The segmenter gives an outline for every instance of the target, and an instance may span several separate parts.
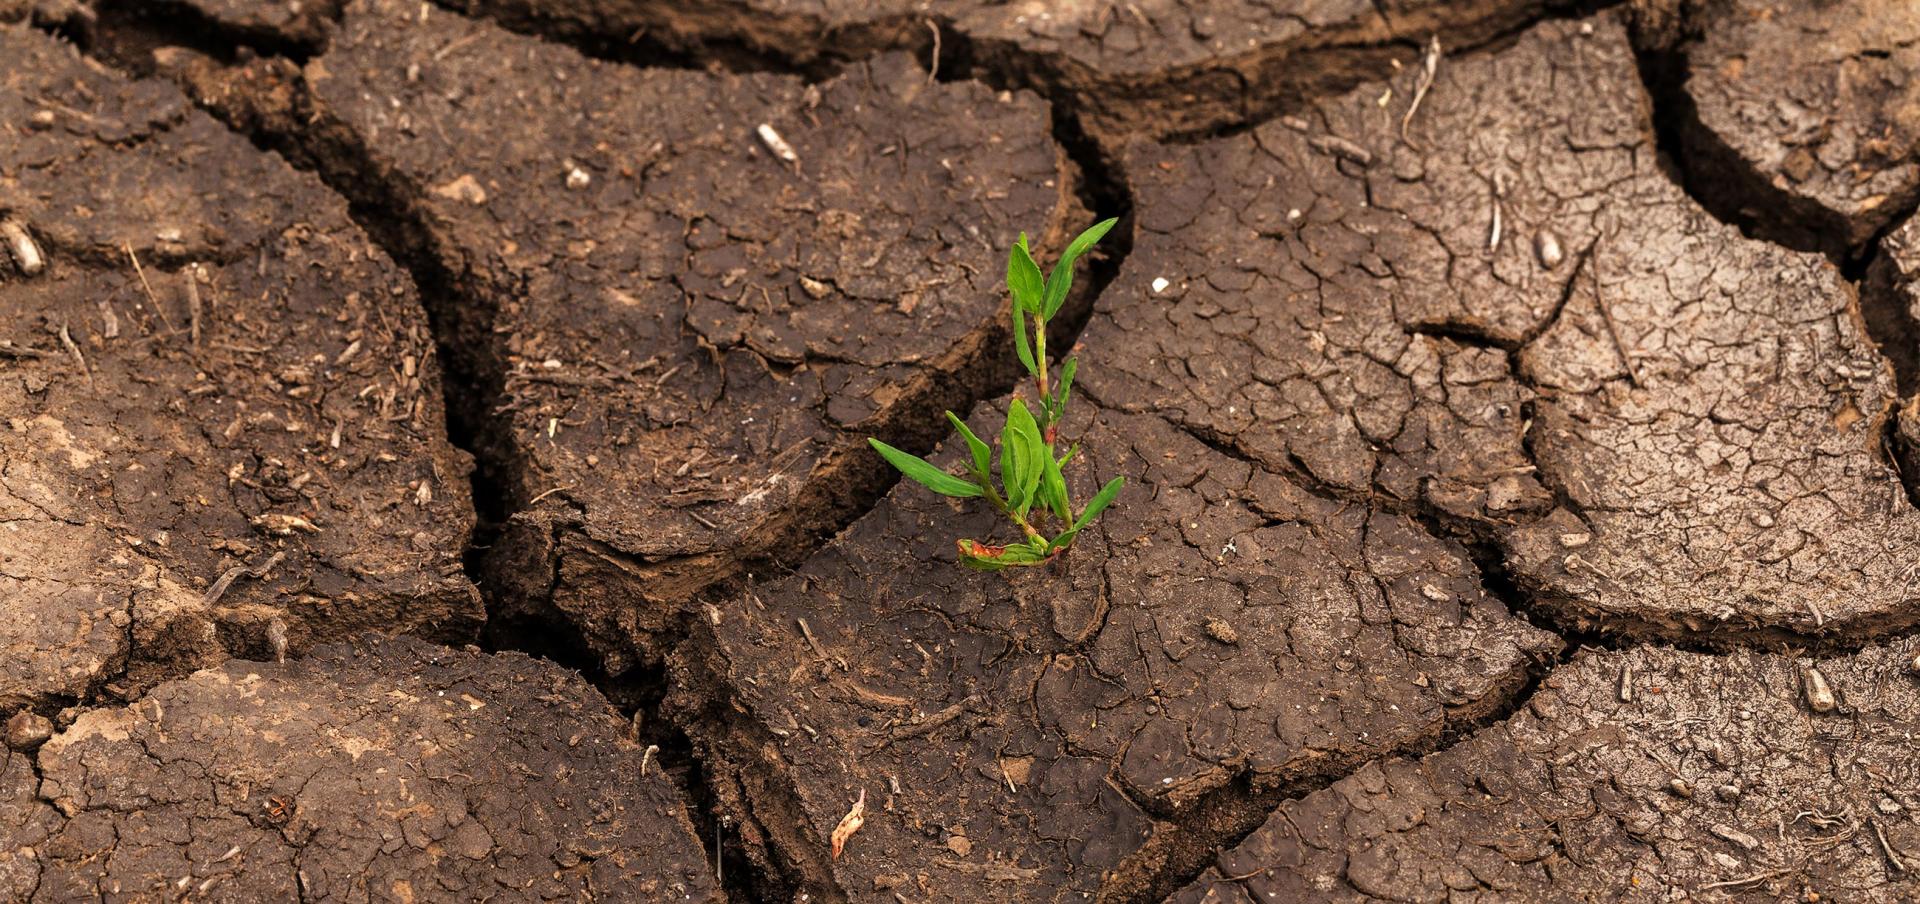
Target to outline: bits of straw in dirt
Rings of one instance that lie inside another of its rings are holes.
[[[865,800],[865,793],[863,788],[849,811],[839,822],[831,834],[831,851],[833,859],[839,859],[846,843],[864,824]]]
[[[952,497],[981,497],[1022,531],[1024,541],[1009,545],[993,545],[969,539],[957,540],[960,562],[970,568],[989,570],[1048,564],[1068,549],[1077,535],[1112,503],[1125,481],[1121,476],[1108,481],[1084,507],[1075,511],[1062,470],[1077,455],[1077,444],[1057,455],[1058,432],[1078,366],[1077,358],[1067,358],[1061,367],[1057,386],[1051,381],[1046,346],[1048,321],[1056,315],[1069,295],[1075,262],[1118,222],[1108,218],[1083,232],[1070,243],[1044,280],[1028,249],[1027,237],[1022,233],[1009,254],[1007,271],[1016,355],[1033,380],[1038,400],[1037,412],[1017,397],[1012,401],[1001,436],[996,485],[992,449],[950,410],[945,415],[966,442],[970,455],[967,478],[947,473],[923,459],[872,438],[873,448],[907,477],[937,493]],[[1051,519],[1058,532],[1050,538],[1039,529]]]

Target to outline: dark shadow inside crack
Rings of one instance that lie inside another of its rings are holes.
[[[96,18],[61,32],[91,55],[137,76],[155,75],[154,51],[164,47],[185,47],[230,64],[259,56],[282,57],[301,64],[324,49],[324,40],[295,36],[283,30],[264,27],[252,27],[220,21],[188,3],[165,0],[99,0],[92,7]]]
[[[1863,272],[1879,237],[1857,246],[1847,244],[1848,224],[1837,214],[1809,200],[1792,196],[1742,159],[1738,151],[1705,124],[1697,104],[1686,89],[1692,71],[1686,51],[1697,42],[1719,7],[1709,2],[1647,3],[1630,18],[1634,49],[1643,85],[1651,103],[1655,143],[1661,162],[1676,185],[1717,220],[1737,228],[1746,237],[1825,256],[1855,277]],[[1911,203],[1890,220],[1897,225],[1913,212]]]
[[[743,8],[735,10],[720,4],[707,11],[656,9],[650,12],[670,20],[677,16],[730,15],[770,28],[777,36],[755,41],[746,36],[707,35],[697,42],[674,37],[674,29],[638,24],[616,30],[612,22],[591,23],[535,4],[484,2],[476,0],[432,0],[451,13],[489,21],[515,33],[568,46],[590,58],[637,67],[698,70],[711,69],[740,73],[765,72],[800,76],[809,83],[822,82],[838,74],[847,62],[895,49],[914,49],[916,30],[920,43],[931,40],[924,29],[906,27],[913,19],[889,20],[837,37],[837,45],[825,37],[807,40],[808,24]],[[894,40],[894,33],[904,34],[907,40]]]

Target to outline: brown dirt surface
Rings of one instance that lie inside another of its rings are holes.
[[[338,34],[301,76],[307,109],[283,125],[359,167],[415,219],[424,253],[454,281],[460,344],[504,385],[508,439],[493,438],[517,515],[496,572],[537,608],[551,602],[583,625],[616,670],[625,666],[630,634],[657,631],[683,599],[755,556],[777,555],[880,473],[862,437],[932,420],[945,404],[960,404],[993,368],[1007,328],[997,290],[1000,248],[1026,228],[1040,247],[1059,247],[1067,224],[1082,222],[1073,167],[1050,139],[1047,108],[1030,94],[993,92],[977,83],[930,84],[903,54],[880,57],[817,86],[793,77],[631,69],[445,12],[421,17],[416,3],[352,3]],[[261,107],[279,100],[278,84],[237,89]],[[796,160],[783,160],[758,130],[768,124]]]
[[[938,31],[944,61],[1068,98],[1095,131],[1159,136],[1196,133],[1270,112],[1277,104],[1387,71],[1390,59],[1436,35],[1451,46],[1479,45],[1496,39],[1568,3],[1509,0],[1388,0],[1308,0],[1203,2],[1170,0],[1118,3],[988,2],[981,0],[704,0],[688,3],[582,0],[456,0],[454,6],[538,31],[623,44],[639,37],[681,50],[713,47],[804,67],[863,57],[890,47],[932,55]]]
[[[1866,335],[1854,291],[1830,264],[1741,236],[1704,213],[1657,166],[1648,106],[1623,27],[1609,17],[1539,26],[1499,53],[1443,63],[1415,118],[1380,98],[1412,98],[1419,72],[1355,92],[1243,135],[1194,146],[1136,146],[1126,168],[1141,187],[1140,233],[1121,273],[1099,301],[1086,334],[1086,393],[1113,407],[1162,413],[1201,437],[1343,494],[1375,497],[1504,533],[1515,578],[1569,623],[1670,637],[1876,634],[1912,622],[1916,584],[1903,551],[1920,543],[1920,521],[1883,452],[1881,436],[1896,400],[1888,367]]]
[[[1413,66],[1392,83],[1367,85],[1241,135],[1198,145],[1135,145],[1125,167],[1140,193],[1139,235],[1121,274],[1100,300],[1086,334],[1086,390],[1111,406],[1161,412],[1199,435],[1344,494],[1376,494],[1465,519],[1508,523],[1552,505],[1522,447],[1531,390],[1513,376],[1507,350],[1539,334],[1558,312],[1617,202],[1617,189],[1652,168],[1650,142],[1633,60],[1618,27],[1602,21],[1545,25],[1527,34],[1513,50],[1462,61],[1441,59],[1430,89],[1408,116],[1422,76]]]
[[[466,457],[447,444],[433,340],[410,281],[349,221],[339,198],[198,112],[169,84],[122,79],[36,31],[0,26],[0,215],[10,248],[0,272],[0,592],[12,617],[0,621],[0,708],[70,704],[106,689],[122,694],[240,652],[271,659],[277,629],[296,653],[312,643],[380,629],[457,639],[477,631],[482,609],[459,559],[473,522]]]
[[[1893,0],[1547,0],[916,0],[0,0],[0,238],[0,900],[526,900],[1260,904],[1283,901],[1899,901],[1920,899],[1915,709],[1920,708],[1920,113],[1911,96],[1920,14]],[[1004,255],[1024,229],[1042,261],[1106,215],[1121,223],[1086,262],[1048,346],[1079,358],[1068,482],[1079,499],[1125,474],[1120,500],[1051,566],[986,575],[958,568],[954,539],[1016,540],[988,507],[896,482],[868,435],[959,465],[942,408],[991,433],[1026,386],[1009,350]]]
[[[1122,500],[1074,548],[1065,574],[981,575],[956,568],[951,535],[987,537],[993,520],[905,485],[790,576],[715,607],[676,657],[671,709],[712,763],[722,763],[749,798],[738,820],[778,842],[811,893],[833,900],[1072,901],[1096,893],[1123,900],[1179,849],[1179,828],[1254,790],[1336,773],[1372,756],[1425,743],[1504,704],[1556,643],[1487,596],[1463,551],[1403,517],[1314,496],[1274,474],[1215,452],[1155,417],[1102,412],[1066,429],[1084,443],[1088,462],[1070,478],[1084,500],[1105,475],[1129,476]],[[871,815],[838,862],[826,856],[829,832],[863,791]]]
[[[1920,66],[1920,20],[1903,0],[1864,0],[1851,4],[1779,2],[1775,0],[1728,0],[1702,5],[1700,39],[1683,47],[1686,73],[1684,94],[1690,115],[1679,123],[1691,170],[1705,189],[1778,226],[1808,247],[1839,251],[1861,247],[1920,200],[1920,84],[1912,75]]]
[[[1920,853],[1920,795],[1916,795],[1915,713],[1920,706],[1912,665],[1920,644],[1910,639],[1845,656],[1814,659],[1742,651],[1722,658],[1648,646],[1625,652],[1585,652],[1547,677],[1528,705],[1507,721],[1425,759],[1375,762],[1324,790],[1284,804],[1260,830],[1220,856],[1216,865],[1169,904],[1350,901],[1809,901],[1896,902],[1920,896],[1913,858]]]
[[[656,765],[642,775],[643,749],[627,738],[627,722],[576,674],[517,654],[484,655],[398,638],[317,650],[311,657],[282,665],[236,661],[161,685],[136,705],[91,710],[38,751],[38,799],[21,796],[20,754],[10,754],[0,772],[0,790],[15,790],[1,830],[13,858],[0,861],[0,881],[31,890],[31,901],[112,900],[262,901],[267,900],[493,900],[722,901],[674,786]]]
[[[1539,394],[1528,443],[1543,482],[1556,489],[1562,505],[1549,517],[1506,534],[1507,563],[1522,588],[1569,623],[1706,645],[1725,645],[1730,638],[1801,643],[1839,638],[1856,641],[1906,627],[1920,614],[1920,583],[1911,562],[1920,543],[1920,518],[1888,456],[1884,434],[1898,402],[1892,369],[1869,338],[1855,287],[1825,260],[1746,238],[1715,220],[1666,180],[1650,176],[1615,188],[1604,229],[1583,282],[1552,326],[1519,354],[1520,372]]]

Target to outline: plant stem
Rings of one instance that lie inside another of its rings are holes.
[[[1043,414],[1047,415],[1047,422],[1044,426],[1051,426],[1052,416],[1048,376],[1048,362],[1046,354],[1046,318],[1036,315],[1034,319],[1035,327],[1035,340],[1034,345],[1040,406]]]
[[[1016,524],[1030,540],[1045,542],[1046,538],[1028,523],[1025,519],[1012,509],[986,481],[982,481],[981,485],[990,504]]]

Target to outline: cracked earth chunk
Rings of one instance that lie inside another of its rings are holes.
[[[943,54],[960,65],[1046,87],[1051,96],[1069,95],[1098,131],[1159,134],[1192,133],[1257,116],[1284,100],[1317,93],[1388,71],[1391,59],[1408,59],[1407,46],[1437,33],[1451,46],[1482,43],[1562,5],[1500,0],[1390,0],[1309,0],[1202,2],[1191,0],[1138,0],[1126,3],[1060,3],[1049,0],[705,0],[689,3],[607,2],[600,0],[456,0],[456,6],[549,33],[624,41],[636,33],[678,49],[724,57],[735,45],[799,65],[860,58],[887,47],[932,53],[935,26],[947,31]]]
[[[817,86],[786,76],[643,69],[588,60],[572,50],[399,0],[354,3],[328,51],[305,68],[312,111],[295,119],[315,156],[354,156],[417,217],[424,252],[451,275],[459,297],[449,310],[468,353],[490,364],[505,387],[504,478],[514,503],[540,505],[517,516],[492,570],[512,596],[555,605],[582,624],[615,670],[624,666],[629,632],[655,630],[685,598],[751,556],[775,553],[849,504],[855,487],[879,480],[882,466],[862,437],[935,424],[939,408],[962,403],[996,367],[1006,328],[999,285],[1004,249],[1021,230],[1055,247],[1087,218],[1074,199],[1075,172],[1050,138],[1047,107],[1028,93],[997,94],[976,83],[930,85],[904,54],[881,57]]]
[[[320,49],[324,45],[330,25],[339,15],[345,0],[185,0],[155,0],[163,8],[176,5],[187,8],[229,31],[229,38],[255,47],[274,48],[293,48],[309,52]]]
[[[1128,475],[1126,490],[1067,557],[1065,571],[980,575],[955,566],[954,536],[992,537],[995,519],[980,506],[957,506],[905,484],[787,579],[756,587],[700,622],[696,639],[673,656],[676,686],[667,706],[746,802],[732,801],[749,847],[771,837],[813,894],[871,901],[1079,900],[1083,893],[1137,893],[1178,843],[1169,826],[1253,788],[1337,772],[1369,757],[1421,743],[1504,704],[1556,642],[1489,599],[1465,553],[1403,517],[1310,495],[1278,476],[1213,451],[1157,417],[1106,412],[1070,425],[1090,462],[1069,476],[1081,500],[1094,490],[1093,476]],[[869,817],[837,862],[826,857],[829,832],[863,790]]]
[[[1826,260],[1743,238],[1735,228],[1716,222],[1675,187],[1664,185],[1613,205],[1583,285],[1551,329],[1519,355],[1522,371],[1539,394],[1529,445],[1544,481],[1558,489],[1565,507],[1505,535],[1509,566],[1520,585],[1561,618],[1613,631],[1723,645],[1734,640],[1799,641],[1824,635],[1860,639],[1910,626],[1920,611],[1914,556],[1920,549],[1920,519],[1888,457],[1887,430],[1898,401],[1891,368],[1868,337],[1854,290]]]
[[[1420,73],[1409,70],[1388,86],[1366,86],[1240,136],[1189,146],[1135,146],[1126,165],[1139,190],[1139,225],[1132,252],[1083,336],[1087,358],[1082,385],[1108,405],[1161,412],[1200,435],[1344,493],[1375,493],[1465,519],[1508,521],[1551,506],[1521,445],[1531,393],[1512,376],[1507,349],[1533,338],[1556,314],[1584,267],[1605,210],[1629,200],[1654,162],[1633,55],[1612,19],[1538,26],[1506,52],[1441,62],[1432,88],[1407,120]]]
[[[1817,247],[1837,251],[1858,248],[1920,198],[1920,58],[1920,18],[1905,0],[1864,0],[1844,6],[1752,0],[1734,0],[1705,15],[1703,39],[1683,49],[1689,74],[1683,89],[1697,119],[1681,127],[1692,167],[1708,188]]]
[[[1899,902],[1920,894],[1913,870],[1920,851],[1920,798],[1914,744],[1920,697],[1908,665],[1920,643],[1910,639],[1854,655],[1816,661],[1744,651],[1723,658],[1648,646],[1624,652],[1585,652],[1549,675],[1529,704],[1508,720],[1416,762],[1399,759],[1369,765],[1331,787],[1285,804],[1258,830],[1170,902],[1499,901],[1703,900]],[[1816,714],[1804,699],[1811,668],[1839,698],[1835,710]]]
[[[29,866],[39,870],[35,902],[84,898],[224,901],[377,899],[406,901],[507,900],[721,901],[674,784],[658,769],[641,776],[642,750],[627,738],[625,720],[574,673],[516,654],[482,655],[397,637],[319,649],[312,658],[281,664],[235,661],[162,685],[133,706],[90,710],[39,751],[40,794],[63,818],[2,808],[0,883]],[[0,791],[15,777],[16,753],[0,772]]]
[[[10,617],[0,623],[0,709],[81,699],[104,689],[123,692],[241,653],[270,658],[267,627],[278,618],[294,649],[375,629],[455,638],[472,631],[482,613],[459,560],[473,522],[465,458],[446,442],[432,338],[410,282],[349,220],[338,198],[191,108],[171,85],[123,80],[38,32],[0,26],[0,121],[12,136],[0,149],[0,475],[0,592]]]

